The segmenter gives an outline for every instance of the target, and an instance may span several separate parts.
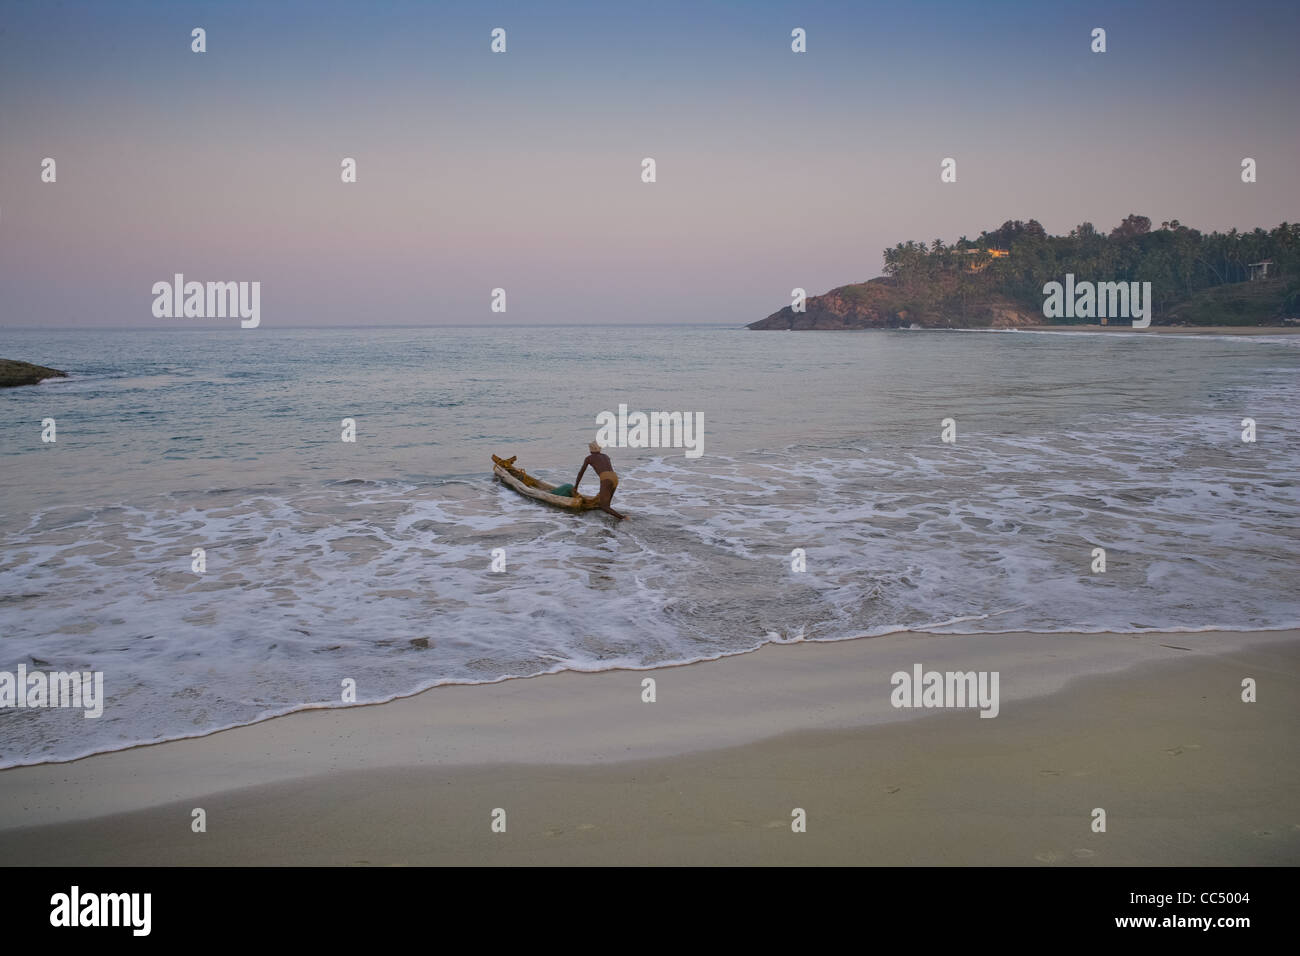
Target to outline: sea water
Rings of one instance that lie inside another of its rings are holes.
[[[846,639],[905,630],[1087,632],[1300,627],[1300,424],[1300,337],[1177,337],[1164,335],[941,332],[781,333],[714,327],[253,329],[3,331],[0,354],[70,370],[72,377],[0,393],[0,670],[103,672],[105,711],[0,709],[0,766],[45,761],[210,731],[304,708],[340,705],[344,681],[355,681],[357,701],[380,701],[446,682],[485,682],[563,670],[638,668],[746,652],[771,641]],[[707,452],[697,459],[671,448],[607,448],[621,479],[614,505],[631,520],[549,509],[492,481],[490,454],[497,453],[556,483],[573,481],[602,414],[620,407],[701,414]],[[356,442],[340,441],[343,418],[355,420]],[[57,441],[41,442],[44,419],[55,418]],[[192,571],[193,549],[205,549],[206,571]],[[1244,418],[1256,421],[1255,442],[1242,441]],[[952,419],[956,442],[942,442],[943,419]]]

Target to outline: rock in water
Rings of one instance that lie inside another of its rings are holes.
[[[56,377],[67,377],[68,372],[20,361],[5,359],[0,359],[0,387],[12,387],[36,384],[47,378]]]

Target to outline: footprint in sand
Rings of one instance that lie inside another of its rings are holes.
[[[1051,864],[1059,862],[1063,859],[1063,855],[1055,851],[1045,851],[1034,855],[1034,859],[1040,862]]]
[[[1092,850],[1080,848],[1072,850],[1071,853],[1076,859],[1087,859],[1095,857],[1096,853]]]
[[[1063,772],[1059,770],[1040,770],[1038,774],[1045,776],[1060,776]]]
[[[900,792],[901,788],[899,787],[886,787],[884,791],[888,794],[892,794]]]
[[[1172,756],[1176,756],[1180,755],[1184,752],[1183,748],[1179,747],[1167,749],[1164,752]]]

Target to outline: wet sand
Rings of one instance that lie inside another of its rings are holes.
[[[550,676],[499,684],[440,688],[387,704],[302,713],[204,737],[0,772],[0,860],[13,864],[375,864],[727,864],[1296,865],[1300,860],[1300,753],[1295,734],[1300,708],[1300,631],[1118,635],[901,635],[839,643],[768,646],[756,653],[683,667]],[[981,719],[975,709],[903,710],[890,705],[890,674],[917,662],[929,669],[998,670],[1001,702],[997,718]],[[1241,681],[1249,676],[1259,685],[1255,704],[1241,701]],[[191,831],[193,809],[206,812],[207,833]],[[1106,810],[1106,832],[1092,832],[1095,808]],[[656,702],[642,702],[644,679],[655,679]],[[791,829],[796,808],[806,813],[806,833]],[[492,830],[497,810],[505,811],[505,833]]]

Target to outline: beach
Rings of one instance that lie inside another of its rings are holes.
[[[1300,241],[1293,93],[1300,4],[1267,2],[1247,17],[1160,0],[1079,16],[1030,4],[493,4],[438,3],[98,4],[9,4],[0,29],[0,458],[0,866],[9,868],[14,929],[159,938],[339,944],[339,919],[305,918],[325,896],[401,929],[405,878],[360,872],[351,887],[331,867],[844,866],[954,868],[868,892],[872,921],[927,940],[979,931],[1037,940],[1098,930],[1268,928],[1270,887],[1300,862]]]
[[[107,703],[96,721],[68,708],[25,717],[0,707],[0,767],[57,760],[202,733],[341,702],[341,680],[355,679],[358,702],[379,703],[439,685],[691,663],[791,639],[835,640],[908,631],[956,634],[1268,630],[1300,627],[1295,554],[1299,548],[1297,338],[996,334],[758,336],[723,328],[646,328],[608,341],[495,326],[487,329],[258,330],[259,339],[205,332],[18,332],[23,352],[69,368],[72,376],[6,392],[0,439],[15,475],[0,506],[0,627],[6,636],[1,670],[102,672]],[[612,448],[624,521],[544,507],[492,478],[493,453],[552,483],[573,481],[603,411],[677,410],[703,422],[703,456],[668,446]],[[58,421],[58,443],[44,444],[35,422]],[[356,442],[341,441],[343,418],[356,421]],[[665,379],[660,355],[685,356]]]
[[[1297,338],[1012,335],[747,336],[725,328],[649,328],[607,341],[494,329],[260,330],[258,340],[201,332],[20,332],[24,353],[70,369],[70,377],[7,392],[0,433],[17,475],[0,510],[0,672],[102,675],[101,717],[74,707],[0,707],[0,859],[12,864],[742,864],[1273,865],[1297,862],[1297,783],[1297,451]],[[624,522],[545,507],[491,478],[491,454],[511,456],[546,481],[572,481],[601,413],[622,407],[703,414],[704,456],[673,447],[613,448]],[[998,678],[996,707],[894,707],[892,676],[921,672]],[[57,444],[25,424],[57,419]],[[1257,681],[1257,702],[1241,701],[1243,679]],[[340,439],[343,418],[356,421],[356,443]],[[683,356],[664,380],[661,355]]]
[[[87,865],[755,864],[1006,865],[1294,865],[1300,861],[1300,772],[1294,730],[1300,711],[1300,632],[1294,631],[1109,634],[896,635],[839,642],[768,645],[753,653],[677,667],[549,675],[480,686],[446,686],[380,705],[303,712],[197,738],[0,771],[0,858],[10,864]],[[928,669],[999,671],[999,714],[984,720],[975,709],[900,709],[891,705],[891,674],[919,663]],[[195,807],[206,813],[206,833],[190,829]],[[1257,701],[1242,701],[1244,678],[1256,681]],[[791,830],[796,807],[806,813],[806,833]],[[1096,808],[1106,811],[1106,832],[1092,832]],[[655,681],[654,703],[643,701],[645,679]],[[505,813],[505,833],[491,829],[496,811]]]
[[[1131,332],[1165,334],[1170,335],[1248,336],[1292,335],[1300,332],[1300,326],[1293,325],[1281,326],[1250,325],[1222,326],[1167,326],[1153,325],[1139,329],[1132,328],[1130,324],[1120,323],[1114,325],[1103,326],[1098,324],[1080,325],[1051,324],[1019,327],[1023,331],[1052,332]]]

